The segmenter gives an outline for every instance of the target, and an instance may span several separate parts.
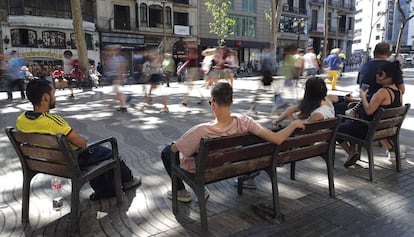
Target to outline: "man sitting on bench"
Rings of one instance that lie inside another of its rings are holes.
[[[204,137],[215,137],[226,136],[236,134],[248,133],[249,132],[267,141],[277,144],[281,143],[292,134],[293,131],[298,128],[304,129],[304,123],[300,120],[296,120],[291,123],[285,128],[275,133],[268,129],[263,127],[249,116],[243,115],[231,114],[231,110],[233,91],[232,87],[227,83],[220,82],[212,89],[211,94],[210,104],[215,120],[211,122],[196,125],[190,129],[183,135],[172,145],[168,145],[162,150],[161,157],[166,170],[171,178],[171,159],[176,159],[181,168],[194,174],[195,166],[193,155],[198,152],[201,138]],[[186,189],[182,180],[178,180],[178,201],[183,202],[191,202],[191,195]],[[167,197],[172,200],[172,192],[168,190]],[[171,151],[176,152],[177,157],[171,157]],[[206,190],[204,198],[208,198],[209,194]]]
[[[55,114],[49,113],[49,110],[54,108],[56,100],[55,94],[55,90],[48,80],[33,80],[28,83],[26,90],[27,97],[34,106],[33,111],[27,111],[22,113],[17,119],[16,126],[19,131],[26,133],[37,133],[55,135],[59,133],[65,134],[73,150],[87,147],[87,140],[76,132],[62,116]],[[89,181],[92,189],[96,192],[90,195],[90,200],[94,201],[103,198],[107,198],[115,196],[115,185],[113,181],[113,172],[107,172]],[[112,150],[104,146],[98,146],[79,155],[79,166],[86,166],[108,159],[112,158]],[[137,176],[133,176],[130,169],[120,157],[120,164],[122,188],[125,191],[141,184],[141,177]]]

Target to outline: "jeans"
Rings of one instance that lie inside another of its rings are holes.
[[[113,176],[113,172],[112,170],[98,176],[90,181],[91,186],[99,197],[111,197],[115,196],[115,186]],[[81,167],[96,164],[102,161],[107,160],[112,158],[112,151],[110,148],[103,146],[98,146],[94,148],[84,152],[79,156],[79,164]],[[121,184],[129,181],[133,179],[132,173],[129,167],[124,162],[120,156],[119,158],[121,178]]]
[[[7,96],[8,94],[8,99],[13,99],[12,93],[15,86],[17,85],[18,88],[21,93],[21,98],[24,99],[25,99],[25,91],[24,93],[25,87],[24,89],[25,84],[24,79],[10,79],[8,85],[8,91]]]
[[[168,146],[165,146],[161,153],[161,156],[165,169],[170,177],[171,179],[171,159],[175,159],[177,164],[180,164],[179,155],[178,151],[175,156],[176,157],[171,157],[171,145],[166,145]],[[185,186],[182,180],[178,178],[177,179],[177,190],[184,190],[185,188]]]

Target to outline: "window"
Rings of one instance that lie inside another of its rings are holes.
[[[380,36],[378,35],[376,35],[375,39],[378,40],[380,40]]]
[[[256,37],[256,30],[255,32],[256,26],[256,18],[252,17],[242,16],[233,16],[235,15],[231,16],[236,22],[236,23],[233,27],[233,32],[235,36],[252,37]]]
[[[94,22],[95,20],[95,12],[94,1],[92,0],[83,0],[82,2],[81,0],[82,16],[84,21]],[[59,1],[58,6],[60,3]],[[128,15],[129,17],[129,14]]]
[[[88,50],[93,50],[93,38],[91,34],[85,33],[84,38],[85,36],[86,46]]]
[[[36,32],[32,30],[22,29],[15,29],[11,30],[11,40],[12,46],[17,47],[21,46],[28,47],[37,47],[37,34]]]
[[[179,25],[188,26],[189,24],[188,13],[186,13],[174,12],[174,24]]]
[[[10,14],[13,15],[22,15],[23,13],[23,8],[24,10],[23,5],[24,7],[23,2],[23,0],[15,0],[13,1],[9,1],[10,7]]]
[[[173,0],[174,3],[179,3],[189,5],[189,0]]]
[[[162,7],[158,5],[153,5],[149,6],[149,27],[162,27],[163,23],[162,18]]]
[[[54,31],[46,31],[42,32],[42,41],[43,47],[52,48],[66,48],[65,38],[66,40],[65,34],[64,32]]]
[[[148,19],[147,14],[147,5],[143,3],[141,3],[140,6],[140,21],[141,25],[148,27],[147,23]]]
[[[130,13],[129,6],[126,6],[114,5],[114,27],[115,29],[126,30],[130,30]]]
[[[317,30],[318,18],[318,10],[313,9],[312,12],[311,25],[311,29],[313,30]]]
[[[242,0],[242,11],[255,13],[256,11],[256,0]]]
[[[172,21],[172,11],[171,7],[166,6],[168,7],[165,8],[166,20],[166,24],[167,26],[171,26],[172,24],[171,19]]]

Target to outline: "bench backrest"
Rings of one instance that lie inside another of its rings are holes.
[[[331,119],[307,124],[305,130],[296,130],[293,135],[279,146],[263,140],[259,137],[252,134],[242,134],[213,138],[202,138],[198,155],[195,157],[196,165],[195,179],[202,178],[205,183],[208,183],[247,173],[272,167],[273,157],[277,157],[277,164],[283,164],[293,161],[292,157],[298,158],[298,160],[327,153],[330,149],[329,145],[334,138],[339,119]]]
[[[404,104],[406,105],[394,108],[383,109],[385,108],[380,108],[375,114],[370,127],[367,133],[367,137],[372,137],[374,141],[398,135],[402,124],[409,109],[411,104]]]
[[[80,173],[78,162],[74,157],[73,153],[65,136],[61,134],[55,135],[50,135],[34,133],[22,133],[13,128],[10,127],[5,130],[19,157],[24,172],[32,171],[69,178]]]
[[[317,156],[321,156],[328,159],[329,154],[333,155],[335,150],[335,136],[339,126],[340,119],[336,118],[306,124],[306,130],[297,130],[287,139],[276,148],[276,165],[281,166],[285,164]]]

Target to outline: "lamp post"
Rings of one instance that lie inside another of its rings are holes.
[[[163,7],[162,11],[163,15],[162,17],[163,23],[163,54],[167,53],[166,52],[166,16],[165,5],[167,2],[168,1],[165,0],[161,1]]]
[[[300,37],[301,31],[302,33],[301,29],[303,29],[305,24],[305,19],[303,18],[294,18],[293,21],[293,27],[296,28],[297,34],[297,47],[299,47]]]
[[[381,29],[382,33],[382,37],[381,41],[384,42],[385,34],[385,29],[386,31],[385,27],[382,27]]]

